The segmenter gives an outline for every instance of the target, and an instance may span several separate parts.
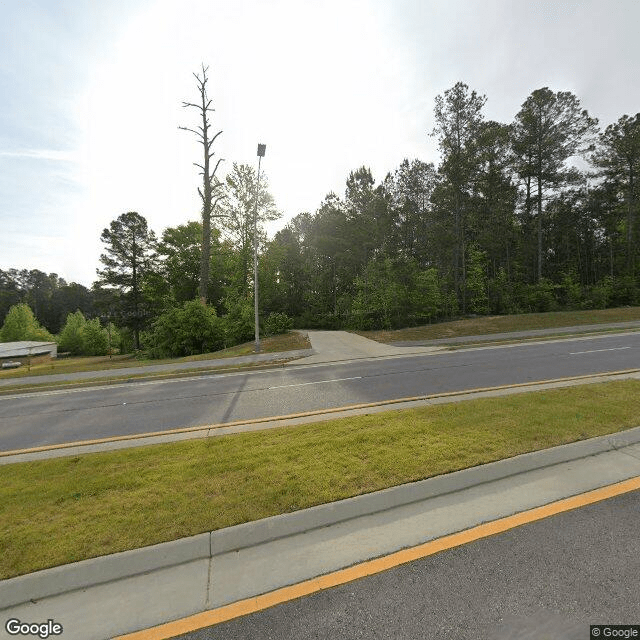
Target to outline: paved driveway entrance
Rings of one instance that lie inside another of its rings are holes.
[[[303,364],[339,361],[364,358],[432,353],[441,349],[434,347],[398,347],[382,344],[347,331],[309,331],[305,332],[308,336],[315,354],[308,357],[296,360],[291,364]]]

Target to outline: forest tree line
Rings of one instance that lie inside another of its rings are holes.
[[[264,222],[281,216],[261,175],[259,200],[260,318],[280,327],[375,329],[414,325],[473,314],[497,314],[634,305],[640,303],[640,221],[638,217],[638,171],[640,167],[640,114],[622,117],[602,130],[573,93],[538,89],[527,98],[511,124],[487,120],[482,113],[487,99],[460,82],[435,99],[435,135],[441,152],[440,165],[409,158],[377,183],[368,167],[357,168],[348,175],[344,195],[328,194],[314,213],[300,213],[269,241],[264,232]],[[129,211],[115,219],[100,237],[105,245],[97,280],[90,289],[35,270],[0,270],[0,322],[13,303],[27,302],[42,325],[52,333],[61,331],[67,315],[80,309],[85,316],[114,322],[129,337],[129,347],[150,349],[160,356],[172,350],[164,343],[199,310],[190,303],[200,298],[202,223],[198,220],[166,229],[157,238],[141,214]],[[257,173],[252,166],[234,164],[224,180],[215,182],[217,197],[211,218],[211,248],[206,291],[207,313],[216,321],[216,348],[251,339],[253,332],[253,216]]]

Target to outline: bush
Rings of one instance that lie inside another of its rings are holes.
[[[129,354],[133,352],[134,344],[134,338],[133,331],[128,327],[120,327],[119,332],[117,337],[117,341],[113,340],[112,344],[118,344],[120,354]]]
[[[74,355],[80,355],[95,356],[106,355],[108,351],[109,340],[107,332],[101,325],[99,319],[95,318],[91,320],[87,321],[81,311],[68,314],[65,324],[58,337],[58,342],[60,350],[65,352],[67,351]]]
[[[54,337],[38,323],[30,307],[26,303],[21,303],[11,307],[6,315],[4,323],[0,332],[0,342],[34,341],[55,342]]]
[[[148,335],[149,347],[149,355],[156,358],[165,357],[178,357],[206,353],[220,349],[224,346],[224,325],[213,307],[202,305],[200,301],[196,300],[184,303],[181,307],[172,308],[160,315],[153,325]]]
[[[635,280],[632,276],[623,276],[614,280],[612,287],[611,306],[618,307],[618,306],[633,305],[637,303],[640,297],[640,292],[637,284]]]
[[[227,314],[223,319],[227,346],[249,341],[255,337],[255,330],[254,307],[251,300],[237,295],[230,295],[225,300],[225,306],[227,310]]]
[[[95,318],[86,322],[82,330],[82,346],[83,354],[89,356],[98,356],[107,355],[109,346],[109,340],[106,330],[102,328],[99,319]]]
[[[536,284],[527,286],[523,291],[524,296],[523,305],[528,312],[546,312],[558,310],[558,303],[555,295],[556,285],[544,278]]]
[[[286,313],[274,312],[269,315],[264,322],[263,328],[265,336],[272,336],[287,333],[293,326],[293,320]]]
[[[575,278],[575,274],[565,274],[559,287],[558,288],[558,297],[561,308],[573,310],[579,309],[584,307],[584,301],[582,288]]]

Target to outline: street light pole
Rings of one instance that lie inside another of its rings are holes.
[[[260,353],[259,321],[258,302],[259,289],[258,282],[258,262],[257,249],[258,245],[257,228],[257,215],[259,194],[260,172],[261,158],[265,156],[266,145],[258,143],[257,155],[259,159],[254,209],[254,294],[254,311],[255,333],[255,352]]]

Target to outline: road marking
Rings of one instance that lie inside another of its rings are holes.
[[[336,379],[325,380],[319,381],[314,382],[300,383],[285,385],[274,386],[268,387],[269,390],[274,389],[295,387],[312,385],[329,383],[334,382],[352,380],[361,379],[363,376],[357,376],[355,377],[351,377]]]
[[[569,355],[587,354],[601,352],[609,351],[624,350],[632,348],[630,346],[626,346],[624,347],[613,348],[603,349],[592,350],[586,351],[574,352],[570,352]]]
[[[632,369],[545,380],[535,381],[490,387],[485,387],[395,399],[301,412],[297,413],[234,421],[225,423],[174,428],[165,430],[117,436],[40,446],[14,450],[0,451],[0,458],[84,446],[90,446],[108,443],[149,438],[194,432],[223,429],[232,427],[290,420],[354,410],[385,406],[450,397],[471,396],[480,393],[530,387],[544,387],[544,385],[585,381],[592,381],[597,382],[601,379],[622,376],[636,377],[640,369]]]
[[[372,560],[260,595],[148,629],[116,637],[112,640],[165,640],[253,613],[359,579],[484,538],[499,534],[519,526],[608,499],[640,488],[640,476],[633,478],[493,521]]]
[[[638,331],[630,330],[611,334],[581,335],[577,337],[550,336],[548,340],[466,347],[462,350],[443,351],[452,345],[434,347],[435,351],[430,352],[412,351],[413,347],[401,347],[408,352],[389,356],[353,357],[345,360],[308,364],[297,361],[310,356],[299,356],[282,363],[266,363],[267,368],[240,370],[230,369],[233,365],[225,365],[209,370],[203,368],[200,375],[195,370],[188,371],[174,370],[169,373],[157,374],[157,379],[150,380],[143,374],[139,378],[121,379],[115,378],[76,380],[70,388],[53,388],[42,389],[27,387],[16,391],[10,396],[11,390],[5,392],[0,384],[0,399],[17,399],[27,396],[44,396],[71,393],[99,391],[135,385],[135,387],[168,383],[196,381],[211,378],[269,374],[286,364],[288,370],[301,370],[347,364],[354,362],[373,361],[380,359],[398,359],[418,357],[426,355],[454,355],[465,352],[505,348],[512,348],[545,345],[551,342],[566,342],[613,338],[634,334]],[[430,349],[433,347],[417,346],[416,349]],[[78,387],[74,385],[84,383],[88,386]],[[17,385],[21,378],[15,378]]]

